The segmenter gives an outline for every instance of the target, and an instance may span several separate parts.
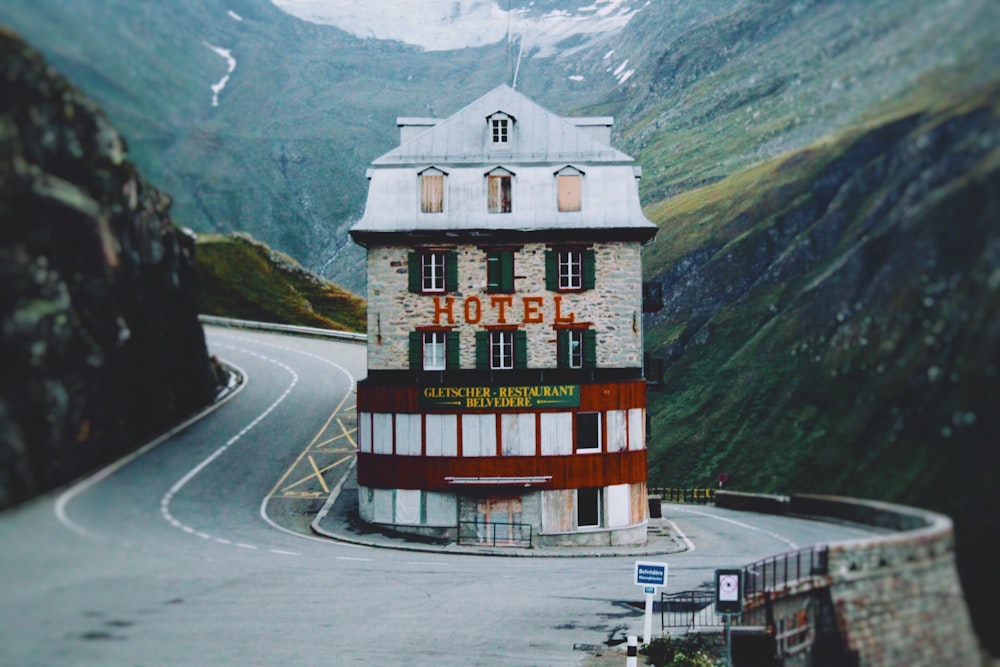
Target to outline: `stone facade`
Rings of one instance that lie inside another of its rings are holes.
[[[516,288],[500,322],[500,307],[491,305],[491,298],[509,295],[491,295],[486,292],[486,251],[477,245],[457,245],[459,290],[442,296],[429,296],[407,292],[408,257],[414,246],[386,246],[368,254],[368,369],[373,370],[407,368],[409,335],[416,325],[453,324],[462,339],[461,368],[475,368],[474,333],[484,325],[525,321],[525,298],[534,299],[528,306],[541,322],[524,325],[528,335],[528,366],[534,368],[555,368],[557,364],[553,329],[556,307],[553,295],[545,291],[544,243],[528,243],[515,253]],[[559,295],[559,316],[573,317],[576,322],[592,322],[598,335],[597,362],[598,367],[640,367],[642,362],[641,291],[641,250],[638,243],[605,242],[595,244],[595,289]],[[466,313],[470,310],[481,319],[471,324]],[[477,299],[480,305],[474,308],[466,305],[469,297]],[[451,318],[445,311],[449,297]],[[435,317],[436,304],[441,312]]]

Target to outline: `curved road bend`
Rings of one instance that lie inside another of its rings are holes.
[[[505,558],[391,551],[337,543],[307,534],[308,519],[351,461],[354,382],[364,376],[365,348],[356,344],[208,327],[211,351],[246,372],[245,387],[211,414],[98,475],[0,515],[0,665],[36,666],[319,665],[581,665],[586,657],[573,644],[600,644],[612,634],[641,634],[642,612],[626,603],[641,601],[642,593],[632,582],[632,558]],[[794,519],[667,505],[664,511],[689,538],[694,551],[649,558],[670,563],[669,591],[707,586],[716,567],[737,566],[799,546],[858,536],[856,529]]]

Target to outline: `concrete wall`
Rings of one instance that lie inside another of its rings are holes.
[[[944,665],[973,666],[980,664],[980,652],[956,569],[952,523],[948,517],[924,510],[878,502],[826,496],[757,496],[720,491],[715,497],[718,506],[854,522],[887,530],[884,536],[829,544],[827,572],[748,598],[743,623],[772,627],[783,666],[833,665],[935,667]]]

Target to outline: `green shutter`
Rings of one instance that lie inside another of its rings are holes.
[[[593,249],[587,249],[582,252],[582,290],[589,290],[594,289],[595,285],[595,276],[596,254]]]
[[[501,283],[500,263],[500,258],[496,252],[487,252],[487,292],[494,292],[499,291]]]
[[[558,255],[556,251],[550,249],[545,251],[545,278],[546,290],[551,291],[558,291]]]
[[[449,331],[446,336],[446,369],[458,369],[460,366],[460,335],[458,331]]]
[[[445,290],[448,292],[454,292],[458,290],[458,253],[454,251],[445,252]]]
[[[489,331],[475,331],[476,349],[476,368],[481,369],[490,369],[490,356]]]
[[[523,330],[518,330],[514,332],[514,369],[523,369],[527,368],[527,332]]]
[[[569,337],[568,330],[564,329],[560,329],[556,331],[557,337],[557,368],[569,368]]]
[[[421,255],[415,251],[408,253],[408,290],[412,293],[421,293],[422,284],[421,281]]]
[[[510,293],[514,291],[514,255],[513,251],[502,251],[499,256],[501,273],[500,274],[500,290],[505,293]]]
[[[597,366],[596,359],[596,331],[588,329],[583,332],[583,366],[586,368],[594,368]]]
[[[421,332],[414,331],[409,333],[409,366],[411,370],[423,370],[423,352],[422,348],[423,338]]]

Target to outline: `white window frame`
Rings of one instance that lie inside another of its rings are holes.
[[[445,370],[447,361],[447,350],[446,348],[447,332],[443,331],[435,331],[431,332],[423,332],[422,337],[422,347],[423,369],[430,371]]]
[[[583,286],[583,255],[582,251],[576,250],[559,250],[557,257],[558,284],[559,290],[581,290]]]
[[[493,330],[489,332],[490,360],[490,368],[496,370],[505,370],[514,368],[514,356],[515,334],[514,330]]]
[[[602,414],[599,412],[580,412],[576,414],[577,429],[574,447],[575,453],[589,453],[602,451]],[[596,415],[596,446],[581,447],[580,442],[579,417],[585,414],[589,414]]]
[[[423,252],[420,257],[421,265],[421,291],[425,293],[432,292],[442,293],[446,291],[446,282],[445,273],[446,255],[442,252]]]
[[[579,369],[584,367],[584,361],[585,357],[584,352],[584,330],[580,329],[572,329],[567,331],[567,336],[566,340],[568,347],[566,358],[569,368]]]
[[[510,120],[504,117],[490,118],[491,140],[493,144],[508,144],[510,136]]]

